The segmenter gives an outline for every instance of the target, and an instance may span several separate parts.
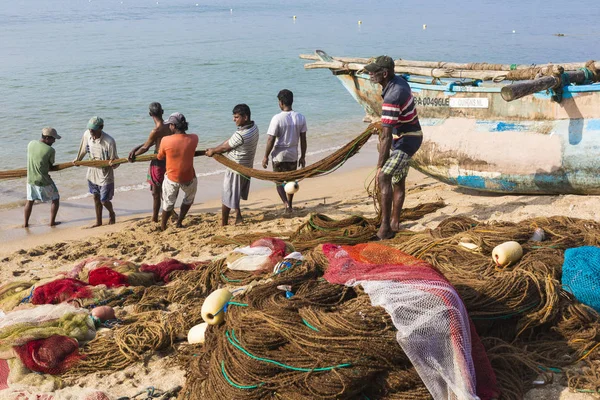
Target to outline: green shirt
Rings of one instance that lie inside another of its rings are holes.
[[[27,173],[27,179],[29,184],[39,186],[47,186],[53,183],[53,182],[49,174],[50,167],[55,163],[55,149],[48,145],[38,140],[35,141],[31,141],[28,145],[27,152],[28,156]]]

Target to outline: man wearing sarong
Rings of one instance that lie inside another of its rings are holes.
[[[267,169],[269,156],[273,159],[273,171],[278,172],[295,171],[298,167],[305,168],[305,158],[307,147],[307,141],[306,137],[307,127],[305,117],[292,109],[293,99],[293,94],[290,90],[284,89],[278,93],[279,106],[282,111],[273,117],[270,123],[267,133],[268,139],[264,158],[262,162],[263,168]],[[283,182],[277,182],[277,191],[285,206],[285,213],[290,215],[293,211],[292,202],[294,194],[286,194],[284,189]],[[300,144],[301,152],[300,157],[298,157],[298,144]]]
[[[237,127],[237,129],[231,137],[218,146],[206,150],[206,155],[210,157],[214,154],[218,154],[225,153],[226,157],[239,164],[251,168],[253,167],[254,160],[259,137],[259,130],[256,124],[251,119],[251,112],[249,107],[245,104],[237,104],[233,110],[233,120]],[[222,218],[221,222],[222,226],[228,225],[229,216],[232,209],[236,209],[236,217],[235,224],[239,224],[243,223],[243,219],[240,208],[240,199],[247,200],[250,186],[250,178],[242,175],[228,168],[223,181],[222,196]]]
[[[153,146],[155,146],[154,153],[158,154],[162,138],[171,134],[170,128],[163,123],[163,110],[161,104],[157,102],[152,102],[149,107],[149,114],[152,118],[155,124],[154,128],[150,133],[145,143],[134,148],[129,154],[128,158],[130,162],[134,162],[137,156],[145,153]],[[150,163],[147,178],[153,197],[153,211],[152,222],[158,222],[158,218],[161,200],[162,186],[166,169],[166,164],[164,160],[153,159]]]
[[[177,112],[170,115],[164,124],[168,126],[172,134],[169,136],[163,137],[157,158],[161,160],[166,160],[166,172],[162,187],[162,201],[161,230],[166,230],[167,222],[173,211],[179,190],[183,191],[184,195],[176,225],[177,229],[182,227],[182,222],[194,201],[197,188],[197,180],[193,164],[195,152],[198,142],[198,136],[194,134],[187,134],[188,124],[183,114]]]
[[[50,226],[52,227],[60,223],[56,221],[56,217],[59,207],[59,201],[60,197],[57,187],[49,175],[49,171],[56,170],[54,165],[55,161],[55,149],[51,147],[53,143],[61,137],[54,128],[47,127],[42,130],[41,139],[32,141],[28,144],[27,151],[27,200],[24,210],[24,227],[28,228],[33,205],[36,200],[43,202],[51,201],[51,211]]]
[[[104,123],[103,119],[99,117],[92,117],[87,124],[87,128],[82,137],[78,154],[74,162],[81,161],[87,153],[89,156],[89,160],[101,161],[109,161],[108,166],[102,167],[89,167],[87,171],[87,176],[89,192],[93,195],[95,207],[96,221],[92,228],[97,227],[102,225],[102,213],[103,207],[106,208],[109,214],[109,220],[108,224],[115,224],[116,220],[116,215],[111,201],[114,195],[114,170],[118,165],[112,165],[112,161],[118,158],[116,144],[115,140],[109,135],[103,131]]]
[[[394,75],[395,64],[390,56],[379,56],[365,67],[373,83],[380,84],[383,88],[382,96],[383,100],[381,117],[382,129],[379,138],[379,156],[377,166],[377,177],[380,191],[381,224],[376,236],[381,240],[393,237],[399,229],[400,214],[402,209],[405,197],[405,183],[409,168],[409,162],[411,158],[421,145],[423,137],[411,89],[404,77]]]

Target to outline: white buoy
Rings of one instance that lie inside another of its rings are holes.
[[[202,323],[197,325],[196,325],[189,330],[187,338],[189,344],[204,344],[205,340],[205,333],[208,326],[208,324],[206,323]]]
[[[201,308],[201,315],[203,319],[207,324],[212,325],[220,324],[224,319],[225,312],[223,309],[225,305],[232,297],[232,293],[226,289],[219,289],[212,292],[205,300]]]
[[[296,15],[294,15],[293,18],[295,21],[297,19]]]
[[[288,194],[292,194],[296,193],[299,189],[299,185],[297,181],[293,181],[295,182],[289,182],[285,183],[284,187],[284,191]]]
[[[427,28],[427,24],[423,24],[422,28],[424,29],[422,30],[426,30]]]
[[[512,33],[515,34],[517,32],[514,30],[512,30]]]
[[[233,9],[230,9],[230,13],[233,14]]]
[[[362,22],[360,19],[358,22],[358,25],[361,25],[362,23]]]
[[[523,250],[521,246],[518,242],[514,241],[509,241],[501,244],[495,247],[492,252],[492,258],[496,265],[500,267],[506,267],[515,263],[521,258],[523,254]]]

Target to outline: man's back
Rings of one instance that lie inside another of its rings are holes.
[[[284,111],[274,116],[271,121],[267,134],[276,137],[275,145],[271,154],[273,162],[294,162],[298,160],[298,145],[301,133],[306,132],[306,121],[303,115],[294,111]]]
[[[52,180],[49,175],[50,166],[55,163],[55,149],[48,145],[38,140],[32,141],[28,144],[28,158],[27,173],[28,183],[37,186],[46,186],[51,184]]]
[[[157,154],[159,153],[161,143],[163,138],[171,135],[171,131],[167,125],[161,124],[161,125],[154,128],[150,135],[150,136],[155,138],[155,148],[154,153]]]
[[[195,177],[195,171],[193,165],[193,161],[196,148],[198,144],[198,136],[195,134],[174,134],[169,136],[163,137],[158,155],[158,159],[166,159],[167,176],[172,182],[183,183],[189,182]]]

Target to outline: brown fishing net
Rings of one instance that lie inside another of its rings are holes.
[[[354,244],[365,241],[366,231],[374,233],[372,222],[358,216],[339,222],[323,216],[313,215],[291,238],[297,250],[302,250],[306,260],[276,275],[270,271],[258,273],[228,270],[222,258],[194,270],[174,272],[166,286],[144,288],[142,292],[132,295],[135,313],[121,326],[99,336],[81,350],[87,357],[66,376],[72,379],[90,372],[118,369],[145,360],[158,350],[174,350],[177,361],[187,372],[187,382],[178,399],[421,399],[430,396],[396,340],[396,331],[388,314],[381,308],[371,306],[369,298],[360,288],[329,284],[322,277],[329,264],[318,243]],[[403,232],[383,243],[426,261],[442,273],[460,295],[475,326],[496,375],[502,398],[521,399],[535,380],[550,380],[553,372],[562,371],[562,378],[573,390],[595,393],[600,384],[600,326],[596,311],[579,303],[561,287],[560,278],[565,248],[600,244],[600,226],[597,222],[561,217],[527,219],[518,223],[497,222],[483,223],[463,217],[445,219],[436,229],[419,232]],[[205,297],[216,289],[225,286],[238,294],[228,306],[223,325],[207,327],[205,345],[190,345],[183,341],[190,327],[201,322],[200,307]],[[523,244],[524,255],[518,263],[500,270],[491,260],[491,249],[509,239]],[[548,238],[543,242],[529,240],[536,228],[542,228]],[[249,245],[256,237],[235,237],[240,245]],[[460,243],[476,245],[467,248]]]

